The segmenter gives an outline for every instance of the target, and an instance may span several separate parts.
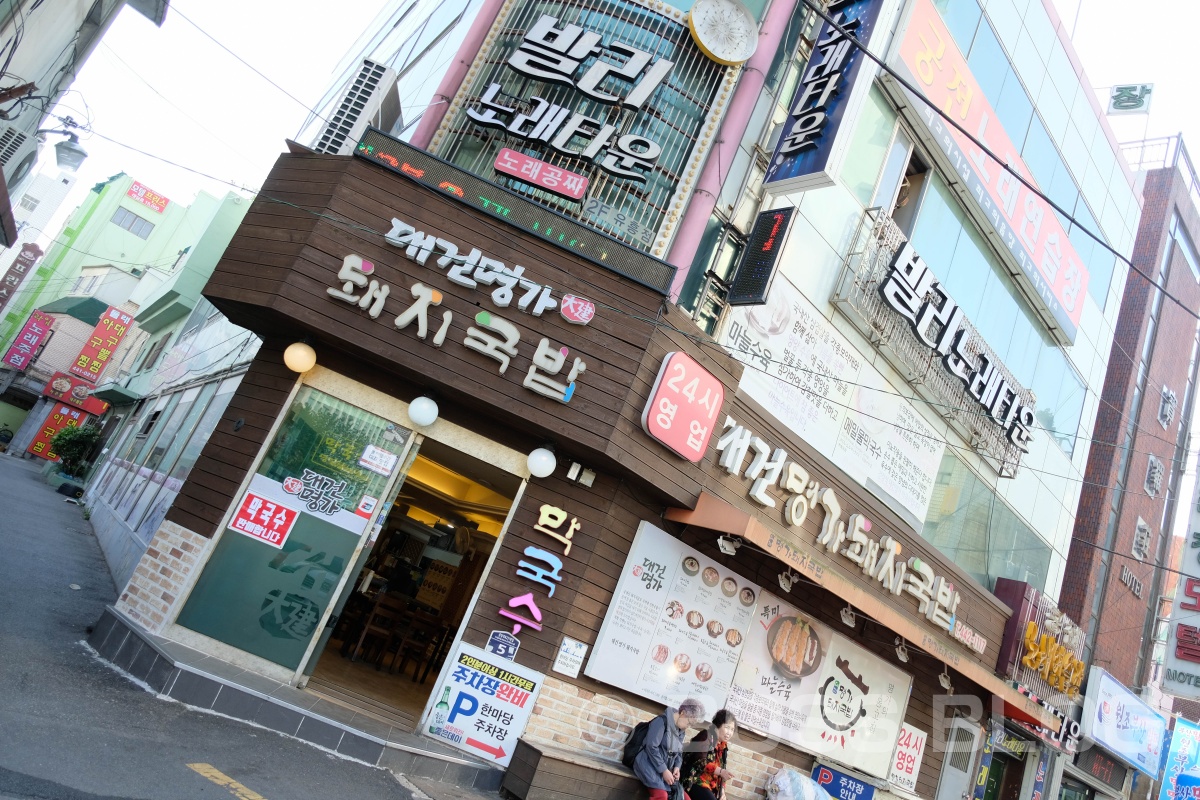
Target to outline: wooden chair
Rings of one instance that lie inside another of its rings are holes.
[[[393,635],[404,618],[407,603],[403,597],[381,593],[378,597],[367,618],[351,655],[351,661],[357,660],[363,651],[365,642],[369,639],[378,641],[376,665],[378,669],[381,665]]]
[[[422,666],[432,649],[436,649],[441,624],[437,617],[420,611],[414,611],[410,613],[404,629],[398,632],[396,643],[396,651],[399,662],[398,672],[402,673],[409,660],[415,660],[413,682],[417,681]],[[396,666],[395,658],[392,663]]]

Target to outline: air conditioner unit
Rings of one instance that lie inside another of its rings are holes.
[[[395,87],[397,76],[394,70],[365,58],[362,65],[355,77],[346,88],[341,101],[334,109],[325,127],[312,145],[315,151],[329,154],[346,155],[353,152],[369,124],[388,131],[400,117],[401,109]]]
[[[0,164],[10,196],[15,196],[22,182],[32,171],[38,156],[37,138],[26,133],[7,123],[0,127]]]

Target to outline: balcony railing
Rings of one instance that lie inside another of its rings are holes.
[[[832,300],[885,359],[1002,477],[1014,477],[1023,451],[1009,439],[1006,432],[968,391],[965,383],[947,369],[937,351],[918,338],[908,321],[887,304],[879,292],[895,255],[907,239],[892,219],[878,207],[865,211],[844,259],[844,266]],[[970,322],[963,318],[960,325],[964,342],[963,353],[972,363],[979,364],[981,355],[1000,372],[1023,404],[1034,405],[1034,396],[1021,385],[989,348]],[[936,292],[931,291],[926,300],[937,302]]]

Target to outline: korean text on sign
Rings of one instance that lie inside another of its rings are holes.
[[[578,200],[582,198],[586,192],[588,181],[586,177],[508,148],[502,148],[497,156],[493,166],[499,172],[513,176],[522,181],[556,194]]]
[[[646,433],[674,452],[692,462],[698,462],[702,459],[713,432],[714,422],[723,402],[723,386],[718,379],[685,353],[673,352],[666,356],[642,416],[642,425]]]
[[[258,495],[248,491],[245,497],[227,527],[278,548],[282,548],[297,520],[299,512],[281,504]]]
[[[82,348],[77,358],[68,371],[72,374],[96,384],[133,321],[131,315],[110,306],[99,320],[92,334]]]
[[[47,337],[56,318],[38,311],[34,311],[21,330],[13,344],[6,353],[4,360],[4,365],[20,371],[26,368],[37,352],[38,348]]]
[[[46,419],[45,423],[27,448],[27,452],[39,457],[52,461],[56,461],[60,458],[52,450],[52,440],[61,430],[71,427],[77,427],[87,420],[89,415],[68,405],[61,404],[56,405]]]

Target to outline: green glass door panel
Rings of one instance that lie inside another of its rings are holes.
[[[293,670],[298,667],[334,596],[347,566],[353,563],[367,527],[402,458],[411,433],[385,419],[309,387],[301,387],[243,496],[238,498],[235,512],[176,621],[180,625]],[[264,531],[283,537],[277,544],[263,539]]]

